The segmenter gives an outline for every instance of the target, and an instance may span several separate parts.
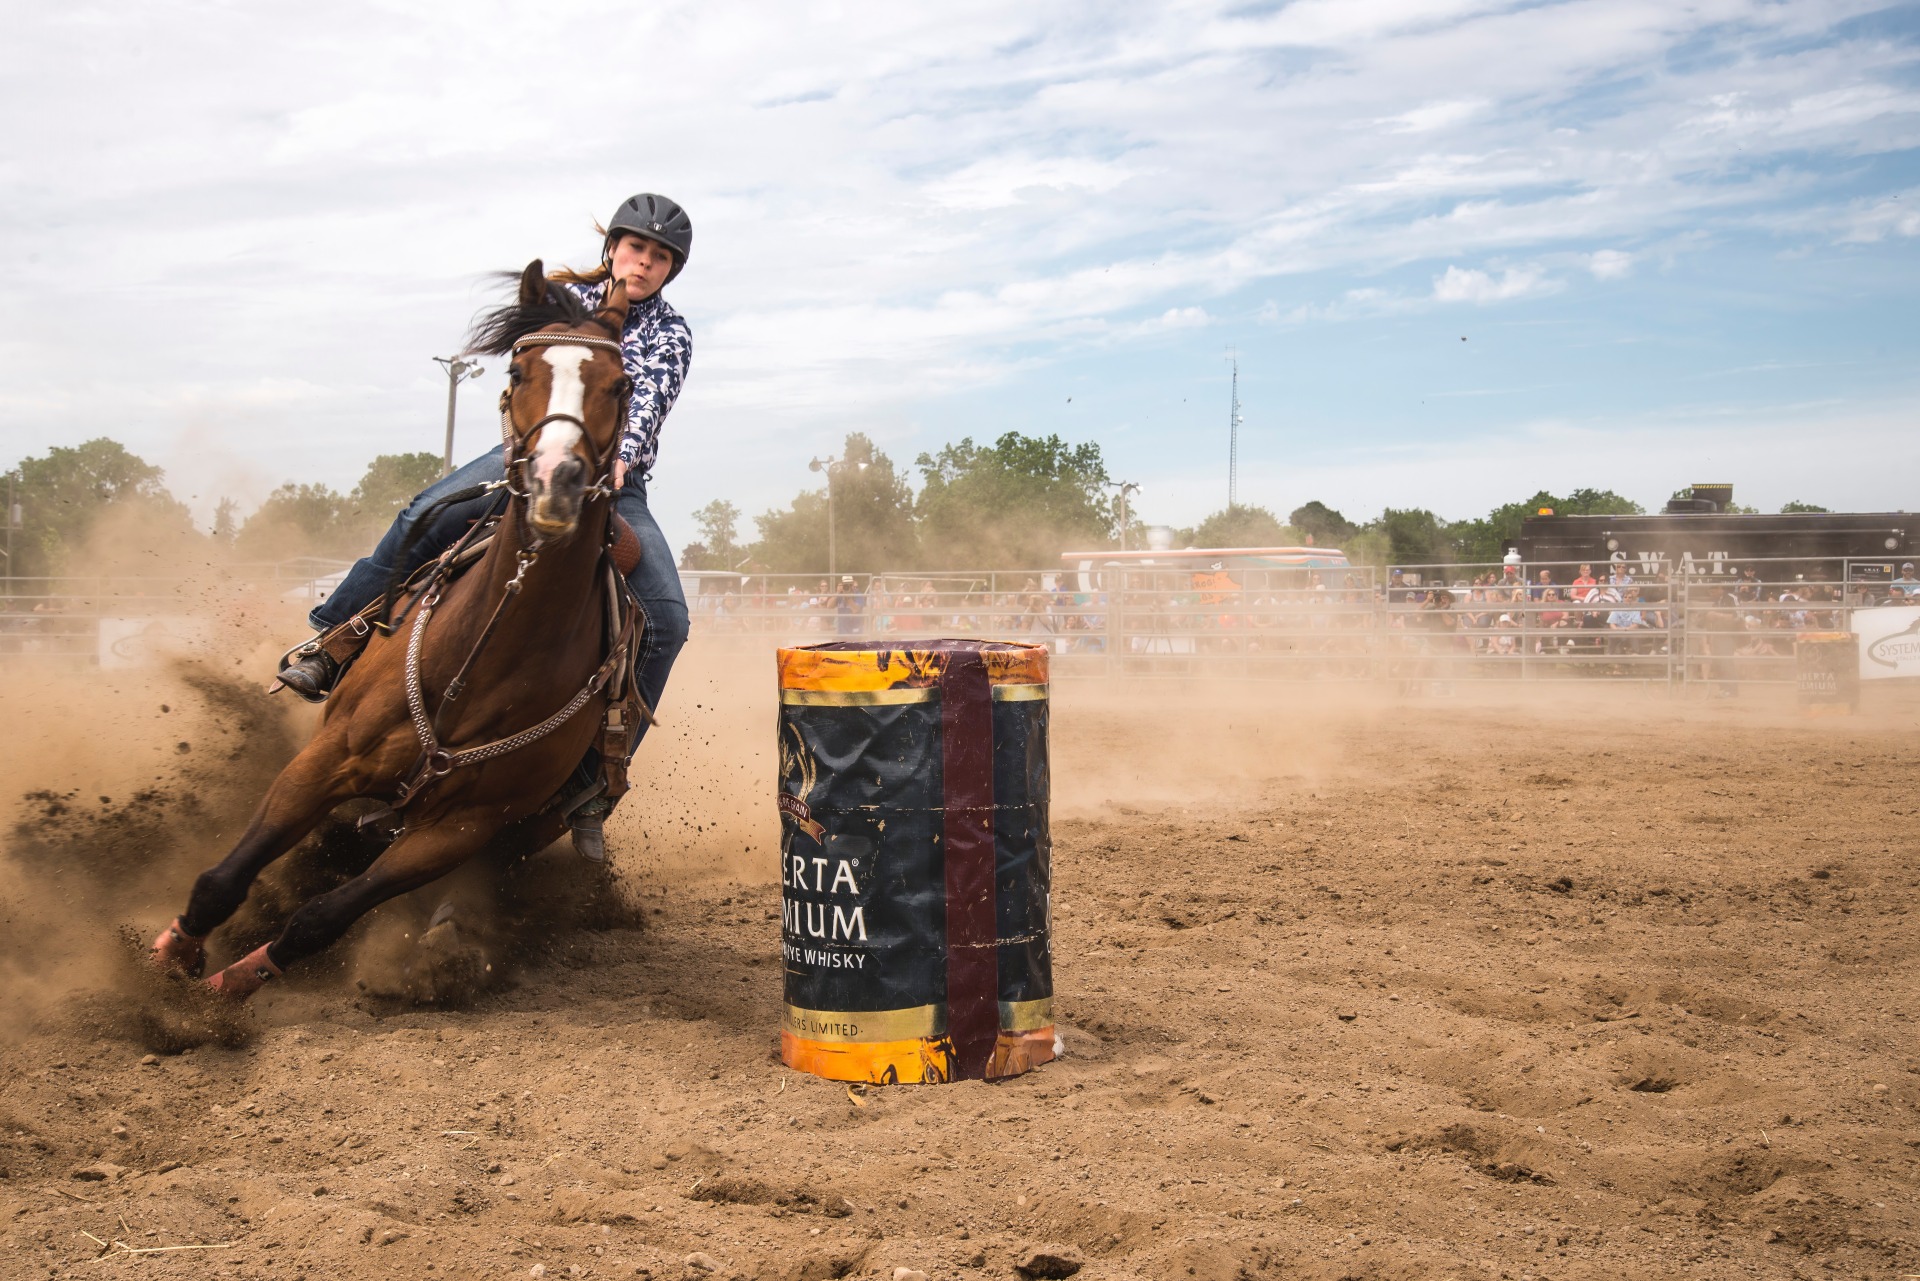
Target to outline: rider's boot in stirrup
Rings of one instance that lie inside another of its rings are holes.
[[[280,683],[304,700],[311,702],[321,702],[326,699],[340,671],[340,664],[332,655],[316,644],[310,652],[278,673]]]
[[[572,811],[569,817],[572,841],[577,853],[591,862],[606,863],[606,854],[604,835],[604,821],[613,804],[603,797],[595,797]]]

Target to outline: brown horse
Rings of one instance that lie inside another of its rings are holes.
[[[436,880],[472,857],[505,828],[542,810],[562,787],[603,726],[609,684],[623,681],[624,642],[609,656],[604,561],[612,502],[607,481],[630,389],[618,343],[629,305],[623,285],[615,285],[606,307],[590,315],[571,295],[550,286],[537,259],[520,277],[518,301],[481,319],[472,350],[512,355],[508,389],[501,397],[510,502],[482,559],[460,578],[430,579],[389,634],[376,634],[339,685],[313,738],[277,776],[231,853],[197,879],[186,910],[152,944],[154,964],[197,977],[204,963],[203,940],[240,908],[259,872],[306,836],[336,806],[352,798],[378,798],[400,807],[405,826],[398,837],[362,874],[296,908],[278,937],[207,980],[221,994],[242,999],[289,965],[327,948],[373,906]]]

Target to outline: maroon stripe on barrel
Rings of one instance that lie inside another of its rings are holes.
[[[985,1076],[999,1032],[993,813],[992,709],[989,673],[979,650],[958,648],[945,652],[941,683],[945,873],[947,940],[947,1026],[955,1057],[954,1079],[979,1079]]]

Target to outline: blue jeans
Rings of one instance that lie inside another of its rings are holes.
[[[382,593],[396,568],[407,575],[445,550],[500,497],[495,492],[441,509],[404,562],[399,564],[403,545],[427,508],[446,494],[504,478],[503,448],[498,446],[417,494],[399,514],[371,554],[355,563],[334,593],[310,612],[309,622],[317,630],[331,629],[367,607]],[[672,552],[648,508],[644,477],[630,470],[614,508],[635,532],[642,549],[640,563],[626,581],[646,613],[634,666],[638,688],[650,707],[657,709],[671,669],[688,636],[689,614]],[[636,749],[647,728],[644,722],[636,727],[634,742]]]

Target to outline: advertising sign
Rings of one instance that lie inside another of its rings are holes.
[[[1896,677],[1920,677],[1920,605],[1860,609],[1853,612],[1853,629],[1859,640],[1859,665],[1861,679],[1882,679]]]

